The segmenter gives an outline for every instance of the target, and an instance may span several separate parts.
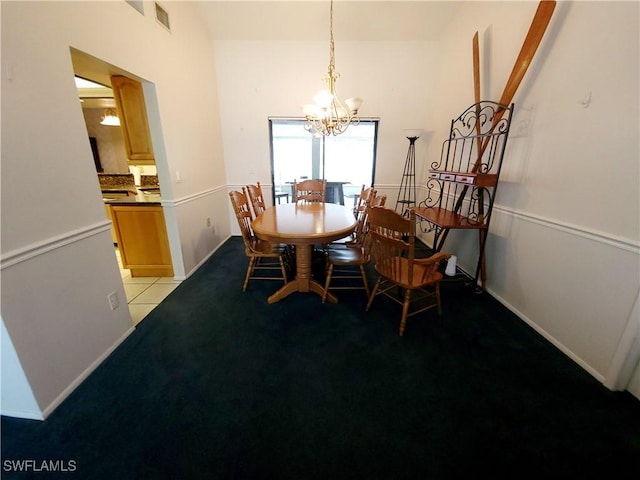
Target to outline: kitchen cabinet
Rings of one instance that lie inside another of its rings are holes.
[[[111,76],[111,83],[121,125],[127,156],[130,164],[143,165],[154,165],[155,161],[142,86],[140,82],[124,76]]]
[[[117,238],[114,227],[113,226],[113,221],[112,216],[111,209],[109,205],[105,204],[105,209],[107,217],[112,223],[111,231],[112,241],[115,244],[117,244]]]
[[[112,222],[121,256],[123,267],[130,270],[132,277],[150,276],[165,277],[173,276],[172,263],[163,210],[161,205],[147,204],[121,204],[108,204],[110,209]]]

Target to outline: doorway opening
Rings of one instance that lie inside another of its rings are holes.
[[[140,105],[145,115],[128,117],[140,122],[142,116],[148,129],[146,109],[149,105],[142,94],[126,103],[121,91],[119,103],[113,89],[120,88],[116,80],[135,82],[142,86],[141,79],[106,62],[71,47],[71,57],[81,109],[87,129],[87,140],[93,155],[86,160],[94,162],[105,207],[106,216],[113,222],[111,204],[120,200],[135,202],[141,199],[159,203],[161,195],[158,174],[151,146],[151,134],[145,137],[147,149],[143,153],[148,155],[141,160],[139,155],[131,155],[132,146],[123,130],[124,125],[115,125],[103,121],[108,113],[116,113],[120,120],[124,120],[123,112],[119,110],[120,106]],[[160,237],[149,233],[148,215],[135,213],[126,218],[136,219],[127,224],[127,230],[131,232],[129,239],[135,234],[145,241],[134,243],[127,241],[125,251],[136,253],[136,259],[142,257],[149,258],[148,262],[141,262],[136,274],[123,265],[123,246],[119,244],[117,235],[112,225],[112,238],[114,249],[114,259],[119,268],[133,325],[137,324],[180,283],[156,267],[157,252],[162,251],[163,263],[167,263],[166,252],[172,248],[155,245]],[[91,81],[94,85],[79,85],[78,78]],[[150,273],[144,271],[147,264],[151,264]]]

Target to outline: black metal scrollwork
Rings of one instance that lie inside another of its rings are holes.
[[[486,238],[494,202],[497,185],[511,122],[514,105],[502,105],[496,102],[484,101],[472,105],[456,118],[451,121],[449,136],[442,144],[440,158],[436,161],[430,162],[429,178],[426,182],[427,195],[418,205],[417,214],[420,220],[420,227],[423,233],[433,232],[433,251],[440,251],[450,229],[459,228],[481,229],[481,240]]]

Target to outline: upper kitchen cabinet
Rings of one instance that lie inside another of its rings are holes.
[[[124,76],[111,76],[111,83],[116,104],[120,117],[120,121],[129,163],[143,165],[155,164],[155,162],[142,86],[140,82]]]

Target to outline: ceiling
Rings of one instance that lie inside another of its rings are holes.
[[[214,40],[278,40],[319,41],[328,39],[330,2],[326,0],[271,1],[267,0],[247,1],[213,1],[193,2]],[[465,2],[451,0],[447,1],[397,1],[334,0],[334,36],[336,40],[347,41],[419,41],[439,39],[455,15],[463,6]]]
[[[192,2],[214,41],[234,40],[257,41],[327,41],[329,37],[329,0],[301,0],[277,1],[272,0],[234,1],[210,0]],[[411,1],[391,0],[334,0],[334,36],[337,41],[424,41],[439,39],[457,13],[466,2],[453,0],[443,1],[415,0]],[[106,86],[110,85],[110,76],[130,74],[85,53],[71,48],[72,63],[77,76],[94,81]],[[83,100],[83,108],[110,108],[116,105],[111,91],[108,87],[104,90],[78,89],[79,95]]]
[[[82,77],[77,76],[75,77],[78,94],[83,108],[115,108],[115,103],[112,90],[110,87],[101,85]]]
[[[82,108],[114,108],[115,106],[112,89],[110,88],[111,82],[110,77],[113,75],[123,75],[135,78],[129,73],[81,51],[71,48],[71,55],[74,72],[77,77],[93,81],[104,86],[104,88],[78,88],[78,94],[82,101]]]

